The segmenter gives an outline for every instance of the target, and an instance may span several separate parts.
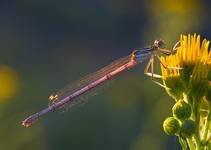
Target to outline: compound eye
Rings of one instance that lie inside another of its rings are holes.
[[[161,39],[157,40],[155,40],[154,45],[159,48],[164,48],[164,41]]]

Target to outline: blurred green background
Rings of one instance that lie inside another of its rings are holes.
[[[174,102],[161,88],[151,82],[149,78],[143,75],[143,72],[146,62],[122,74],[99,90],[97,96],[91,97],[89,102],[79,107],[70,110],[64,113],[60,111],[49,114],[38,121],[29,128],[25,128],[20,124],[24,118],[41,109],[47,107],[49,95],[67,84],[101,68],[116,59],[128,55],[132,49],[146,46],[150,44],[157,38],[163,38],[170,49],[178,41],[180,33],[198,33],[211,40],[210,4],[208,0],[180,0],[176,1],[166,0],[72,0],[23,0],[11,1],[0,1],[0,125],[0,150],[85,150],[154,150],[181,149],[176,138],[165,135],[162,129],[163,120],[171,114],[171,108]],[[157,64],[158,72],[160,66]]]

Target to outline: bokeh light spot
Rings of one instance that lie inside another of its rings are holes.
[[[17,74],[13,69],[9,67],[4,65],[0,65],[0,102],[6,101],[7,100],[14,96],[17,90],[17,86],[18,80]]]

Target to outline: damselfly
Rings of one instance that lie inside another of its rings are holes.
[[[159,61],[159,54],[169,55],[174,53],[176,50],[179,43],[175,44],[175,46],[170,50],[164,49],[164,44],[163,40],[155,40],[153,44],[150,46],[144,48],[140,48],[135,50],[129,55],[125,57],[115,61],[109,65],[81,80],[76,82],[73,86],[69,86],[63,90],[59,91],[55,94],[51,95],[49,98],[52,103],[46,108],[32,115],[25,119],[22,123],[23,126],[27,127],[29,126],[39,118],[47,113],[64,107],[64,106],[76,104],[79,100],[77,98],[86,93],[87,93],[93,89],[109,80],[125,70],[132,68],[143,61],[147,59],[149,59],[149,61],[144,71],[145,74],[151,77],[152,80],[156,83],[162,86],[164,86],[162,84],[157,81],[154,80],[154,78],[161,78],[161,76],[154,73],[154,58],[157,58]],[[168,67],[161,63],[167,70],[169,68]]]

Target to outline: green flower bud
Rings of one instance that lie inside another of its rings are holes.
[[[164,121],[163,126],[164,132],[168,135],[176,135],[174,134],[178,133],[179,129],[180,129],[180,125],[178,120],[173,117],[170,117],[168,118]]]
[[[180,134],[183,138],[190,137],[194,134],[196,129],[196,125],[194,121],[189,119],[186,120],[185,119],[181,126],[180,133]]]
[[[172,110],[173,112],[173,116],[180,120],[182,120],[186,119],[190,117],[192,112],[190,104],[189,104],[182,100],[180,100],[173,106]]]

